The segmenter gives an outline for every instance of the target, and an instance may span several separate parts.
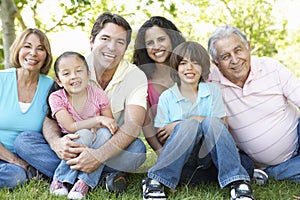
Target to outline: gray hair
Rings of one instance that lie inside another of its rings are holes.
[[[233,34],[235,34],[240,37],[241,41],[247,46],[248,42],[246,35],[240,31],[240,29],[230,25],[225,25],[217,28],[211,35],[208,42],[208,51],[211,56],[212,60],[217,61],[217,52],[215,46],[215,42],[221,39],[228,37]]]

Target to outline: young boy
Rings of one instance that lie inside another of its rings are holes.
[[[220,91],[217,86],[212,83],[205,82],[208,77],[210,65],[209,55],[205,49],[199,44],[195,42],[184,42],[175,48],[170,59],[170,66],[174,69],[170,77],[176,82],[174,86],[162,93],[159,99],[158,107],[154,125],[158,128],[157,135],[160,141],[165,142],[162,150],[155,165],[148,171],[148,178],[143,179],[143,199],[166,199],[162,184],[173,190],[181,181],[181,177],[182,171],[196,172],[196,170],[202,170],[204,174],[211,162],[215,165],[218,170],[218,180],[221,188],[230,187],[230,200],[243,199],[254,200],[253,191],[249,183],[250,179],[246,170],[242,167],[237,149],[234,141],[227,128],[226,116]],[[207,181],[203,177],[201,181]],[[193,175],[189,179],[195,178]]]

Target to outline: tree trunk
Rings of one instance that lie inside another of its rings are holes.
[[[14,21],[16,16],[17,10],[15,5],[14,0],[0,0],[1,12],[2,30],[2,34],[4,50],[4,64],[5,68],[7,68],[11,67],[11,65],[9,61],[9,49],[11,45],[15,39],[15,26]]]

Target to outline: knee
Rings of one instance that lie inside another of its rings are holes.
[[[23,146],[29,141],[28,138],[29,136],[30,138],[30,134],[27,132],[21,132],[16,138],[14,142],[14,146],[18,147],[19,146]]]
[[[226,125],[225,124],[220,118],[214,117],[206,117],[201,123],[202,127],[207,130],[207,129],[214,128],[222,128]]]
[[[40,133],[30,132],[21,132],[16,138],[14,142],[14,147],[15,151],[17,154],[21,152],[24,153],[26,153],[28,148],[31,148],[34,141],[40,135],[41,135]]]
[[[11,164],[8,163],[0,165],[0,172],[1,176],[0,180],[0,187],[2,188],[6,187],[7,188],[14,188],[18,186],[23,184],[27,179],[26,172],[23,168],[14,164]]]
[[[97,137],[101,137],[103,141],[106,141],[112,137],[112,135],[108,128],[101,128],[97,130]]]
[[[139,139],[134,140],[127,148],[126,151],[134,153],[143,154],[147,153],[146,152],[146,147],[144,143]]]
[[[91,146],[94,136],[94,134],[92,133],[93,132],[87,129],[82,129],[78,131],[74,134],[80,135],[80,138],[73,140],[76,142],[83,144],[87,146]]]
[[[172,137],[173,133],[177,138],[182,138],[182,139],[186,138],[188,139],[193,138],[197,136],[199,132],[199,128],[200,122],[198,120],[194,119],[185,119],[176,126],[175,127],[172,135],[170,136]],[[175,135],[174,133],[176,132],[176,134]]]

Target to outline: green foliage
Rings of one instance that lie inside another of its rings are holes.
[[[35,0],[31,1],[25,0],[14,0],[21,15],[22,15],[25,8],[31,10],[31,15],[34,22],[35,26],[49,33],[61,31],[68,29],[79,29],[90,32],[93,23],[100,13],[107,11],[120,14],[128,20],[134,29],[133,39],[137,30],[143,22],[153,15],[161,15],[173,21],[183,33],[187,40],[195,40],[206,46],[209,35],[216,26],[223,24],[231,24],[236,26],[246,33],[249,39],[253,54],[260,56],[271,56],[279,59],[299,76],[299,71],[296,66],[298,65],[298,57],[295,53],[300,51],[299,27],[293,32],[287,29],[287,19],[278,19],[274,11],[276,2],[284,3],[277,0],[254,0],[250,1],[234,0],[203,0],[199,1],[189,0],[165,1],[166,0],[137,0],[129,2],[120,0],[61,0],[57,1]],[[55,11],[49,9],[47,12],[48,19],[46,21],[43,15],[42,5],[50,2],[56,2],[57,6]],[[3,58],[3,48],[0,41],[0,68]],[[129,45],[128,59],[132,53],[133,42]],[[17,25],[16,30],[19,32],[22,25],[16,20]]]

